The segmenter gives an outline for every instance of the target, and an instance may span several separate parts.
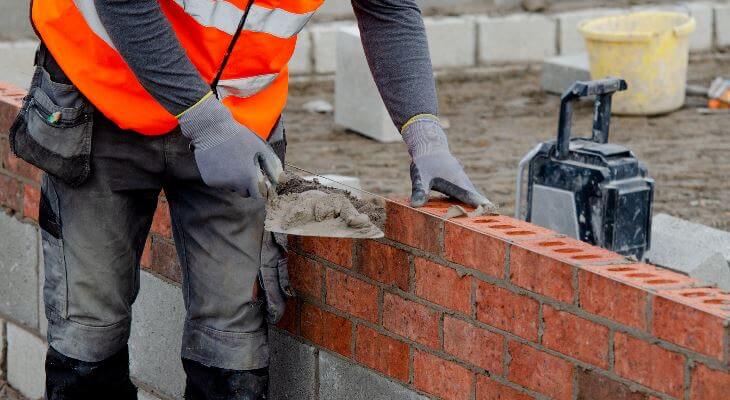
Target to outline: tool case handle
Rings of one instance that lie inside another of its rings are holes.
[[[573,102],[583,97],[596,96],[594,104],[594,119],[592,135],[592,141],[605,144],[608,140],[611,111],[612,96],[615,92],[626,90],[628,86],[625,80],[617,78],[607,78],[602,80],[586,81],[577,81],[562,95],[558,131],[558,136],[556,150],[556,158],[565,160],[568,156],[571,136],[573,109]]]

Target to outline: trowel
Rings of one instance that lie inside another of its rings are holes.
[[[287,204],[273,190],[269,190],[269,199],[267,203],[267,214],[265,222],[265,229],[271,232],[299,236],[307,236],[341,238],[376,239],[384,237],[384,233],[372,222],[366,214],[360,214],[344,195],[337,196],[316,190],[287,195]],[[338,187],[343,187],[351,192],[355,191],[369,197],[383,198],[382,197],[289,164],[287,166],[314,176],[322,180],[332,182]],[[324,186],[333,186],[319,181]]]

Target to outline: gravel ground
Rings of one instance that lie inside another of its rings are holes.
[[[512,215],[516,168],[521,157],[539,142],[555,137],[559,104],[558,97],[543,93],[539,87],[539,73],[536,67],[504,67],[499,69],[461,71],[438,77],[441,112],[451,126],[448,130],[453,153],[460,159],[475,182],[492,201],[501,205],[503,214]],[[665,213],[730,231],[730,131],[728,127],[730,115],[700,115],[696,110],[699,98],[688,98],[686,107],[671,114],[653,117],[613,117],[610,141],[626,145],[648,166],[651,175],[656,181],[655,212]],[[300,167],[320,173],[333,173],[360,177],[364,189],[388,196],[406,196],[410,189],[408,174],[409,159],[403,143],[381,144],[336,127],[331,115],[307,113],[302,107],[305,102],[320,99],[333,102],[333,84],[330,80],[313,83],[298,83],[293,86],[286,116],[289,142],[288,161]],[[730,57],[726,54],[711,54],[693,57],[689,73],[690,83],[707,85],[717,75],[730,76]],[[591,103],[581,103],[576,108],[576,123],[574,131],[578,134],[590,132]]]

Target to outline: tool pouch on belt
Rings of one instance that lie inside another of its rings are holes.
[[[62,180],[71,186],[79,186],[89,177],[90,165],[93,117],[93,106],[66,77],[42,44],[36,54],[36,66],[28,94],[25,98],[20,112],[10,129],[10,145],[14,154],[29,163]]]

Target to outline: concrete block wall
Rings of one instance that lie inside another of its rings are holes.
[[[542,13],[528,13],[485,15],[468,15],[445,17],[428,17],[424,19],[434,66],[438,69],[471,67],[490,64],[539,61],[556,54],[573,54],[585,51],[584,41],[577,29],[578,24],[583,20],[633,11],[650,9],[667,10],[688,13],[697,19],[697,29],[690,39],[691,51],[706,51],[730,46],[730,5],[724,0],[717,0],[712,2],[695,1],[653,5],[643,5],[630,8],[594,8],[548,14]],[[322,23],[313,23],[301,40],[305,43],[296,51],[293,74],[330,74],[335,71],[336,31],[342,28],[352,28],[357,25],[351,20]]]

